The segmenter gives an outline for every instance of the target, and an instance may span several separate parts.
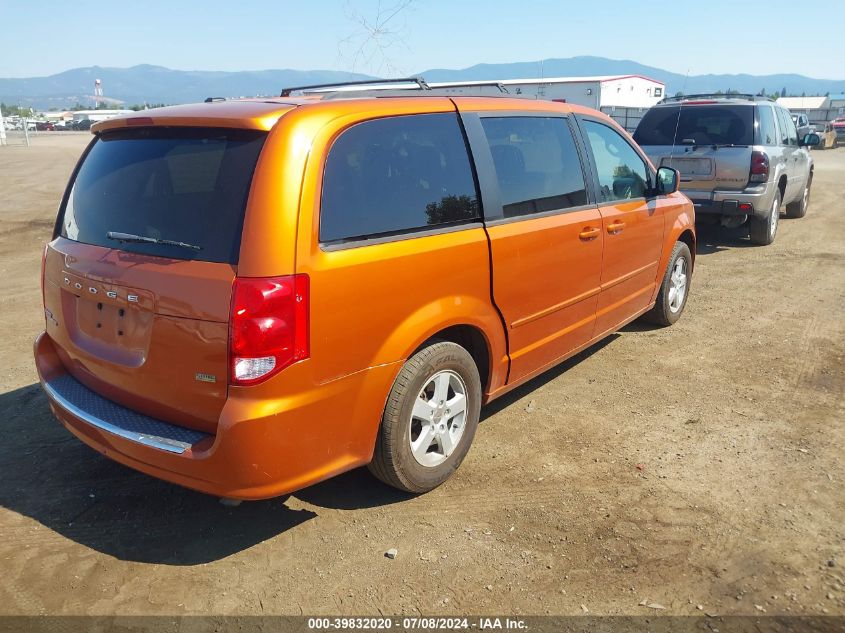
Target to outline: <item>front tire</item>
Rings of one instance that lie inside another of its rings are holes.
[[[752,243],[759,245],[770,245],[775,239],[777,232],[779,221],[781,202],[781,196],[779,190],[775,194],[771,209],[765,217],[753,216],[749,217],[749,236]]]
[[[801,197],[800,199],[786,205],[786,217],[791,218],[803,218],[806,214],[810,199],[810,190],[812,182],[812,176],[809,176]]]
[[[686,243],[680,241],[675,244],[667,266],[654,307],[643,316],[646,320],[658,325],[667,326],[674,324],[680,317],[684,310],[687,301],[692,272],[692,255]]]
[[[412,356],[405,364],[396,379],[387,400],[376,442],[373,459],[368,466],[370,472],[382,481],[401,490],[413,493],[428,492],[446,481],[459,466],[469,450],[479,421],[482,394],[480,377],[475,362],[466,349],[452,342],[439,341],[427,346]]]

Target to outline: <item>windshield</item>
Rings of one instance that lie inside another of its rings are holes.
[[[655,107],[646,112],[634,135],[634,140],[641,145],[668,145],[688,143],[702,145],[751,145],[753,141],[753,107],[745,105],[679,105]]]
[[[77,175],[61,216],[61,236],[75,241],[147,255],[214,262],[237,263],[244,212],[252,176],[266,133],[257,131],[198,128],[145,128],[104,133],[91,147]],[[115,234],[145,239],[115,239]]]

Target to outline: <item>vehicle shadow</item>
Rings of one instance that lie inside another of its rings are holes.
[[[0,443],[0,506],[32,519],[55,532],[82,545],[124,561],[186,566],[214,562],[277,536],[317,516],[314,511],[290,509],[282,498],[243,503],[237,507],[224,507],[217,498],[164,482],[113,462],[76,439],[55,420],[38,383],[0,395],[0,417],[5,423],[4,441]],[[378,481],[361,467],[295,493],[297,499],[320,508],[349,510],[385,506],[415,498]],[[620,336],[616,333],[484,407],[481,416],[482,422],[593,355]],[[13,532],[10,539],[24,538]]]
[[[755,248],[748,238],[748,229],[746,225],[735,228],[728,228],[715,224],[713,225],[696,225],[697,238],[696,255],[708,255],[735,248]]]
[[[481,423],[529,394],[533,391],[554,380],[561,375],[606,347],[621,336],[618,332],[610,335],[560,364],[548,370],[524,384],[482,408],[481,417]]]
[[[30,518],[65,537],[90,548],[122,560],[173,565],[197,565],[221,559],[274,537],[316,516],[312,511],[288,509],[283,498],[241,504],[235,508],[222,506],[216,498],[163,482],[132,470],[105,458],[76,439],[54,419],[39,385],[35,384],[0,395],[0,417],[4,422],[4,438],[0,446],[0,506]],[[30,538],[12,532],[10,540]]]

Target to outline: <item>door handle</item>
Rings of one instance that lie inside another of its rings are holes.
[[[612,235],[620,233],[625,227],[625,223],[620,221],[621,222],[614,222],[607,225],[607,232]]]
[[[593,227],[585,227],[579,234],[579,238],[583,241],[590,241],[596,239],[600,234],[600,229]]]

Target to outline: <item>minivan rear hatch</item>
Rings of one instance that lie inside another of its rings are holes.
[[[236,272],[245,210],[252,177],[267,132],[252,130],[205,128],[141,127],[106,130],[94,140],[83,158],[59,212],[56,238],[48,245],[45,256],[44,293],[47,330],[68,373],[104,397],[155,418],[212,433],[228,392],[228,326],[232,285]]]
[[[754,143],[754,107],[750,104],[711,103],[702,104],[683,103],[655,107],[646,112],[633,137],[656,166],[668,166],[678,169],[681,175],[681,186],[684,191],[741,190],[748,185],[752,147]]]

